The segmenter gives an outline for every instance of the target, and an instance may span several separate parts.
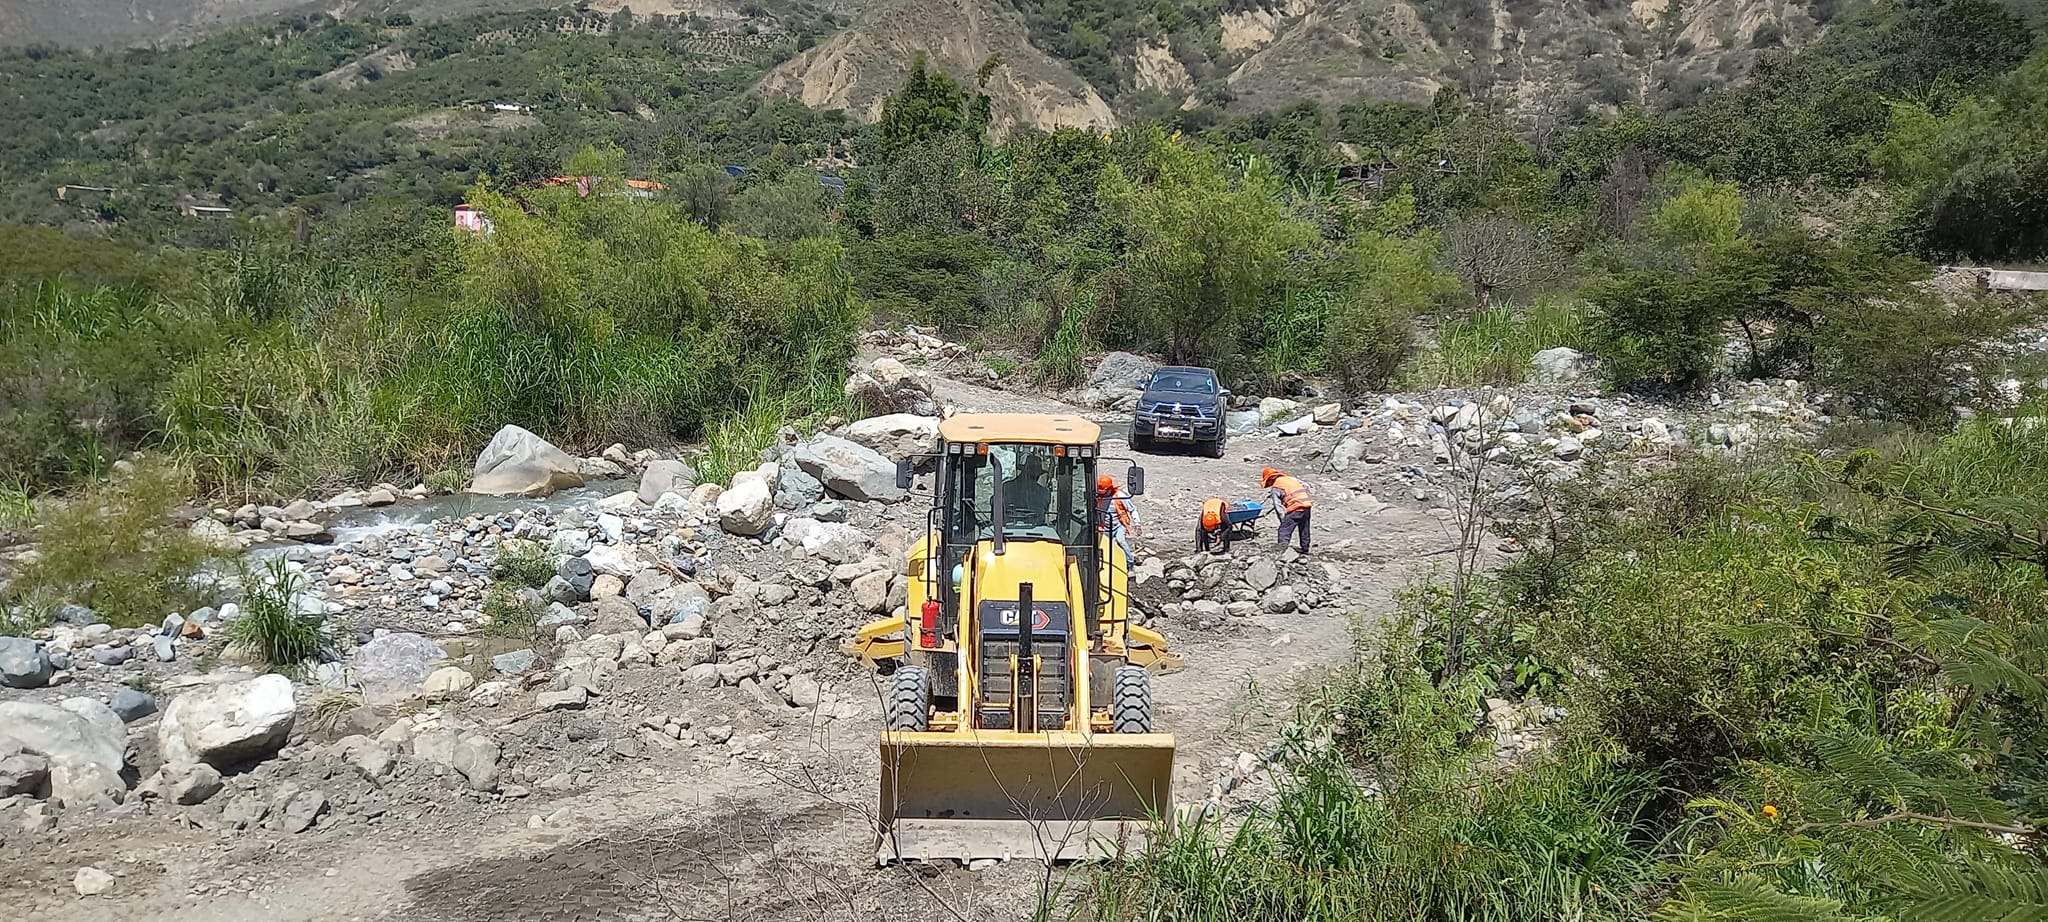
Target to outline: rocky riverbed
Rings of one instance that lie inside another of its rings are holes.
[[[856,625],[903,607],[902,553],[924,527],[925,507],[895,488],[892,459],[930,442],[940,415],[958,409],[1083,411],[1114,425],[1118,411],[991,389],[963,369],[966,352],[916,332],[879,334],[847,388],[891,412],[806,438],[788,432],[751,468],[721,483],[699,483],[691,452],[616,447],[579,459],[520,431],[505,433],[479,456],[477,475],[548,496],[481,496],[386,484],[281,506],[207,510],[190,528],[260,563],[279,559],[294,584],[289,607],[322,625],[326,654],[287,675],[266,674],[227,638],[261,587],[224,580],[215,603],[141,628],[112,628],[75,605],[34,636],[0,639],[0,856],[32,871],[0,889],[46,918],[578,918],[537,905],[534,889],[490,890],[463,862],[531,854],[580,836],[612,841],[669,821],[682,803],[730,802],[793,824],[744,860],[789,852],[852,881],[860,907],[921,906],[884,872],[864,870],[880,687],[837,646]],[[1430,569],[1452,533],[1449,486],[1484,459],[1490,488],[1509,500],[1534,479],[1808,440],[1829,421],[1825,400],[1795,381],[1740,384],[1696,404],[1673,406],[1604,395],[1584,377],[1583,357],[1549,355],[1530,386],[1328,400],[1312,396],[1241,399],[1228,458],[1151,455],[1133,607],[1190,657],[1187,671],[1158,679],[1164,729],[1182,736],[1177,791],[1219,809],[1263,796],[1264,751],[1292,704],[1245,691],[1307,680],[1345,655],[1350,617],[1384,610],[1396,588]],[[1307,559],[1260,544],[1223,556],[1195,554],[1189,537],[1202,497],[1255,498],[1264,465],[1287,467],[1316,491],[1318,550]],[[1495,717],[1504,759],[1536,745],[1549,711],[1502,706]],[[609,870],[576,912],[641,905]],[[1021,882],[994,870],[940,889],[986,896]],[[417,852],[358,854],[350,842],[424,843]],[[461,830],[489,830],[465,848]]]

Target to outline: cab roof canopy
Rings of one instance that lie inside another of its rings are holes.
[[[984,413],[962,413],[943,420],[938,428],[941,439],[950,443],[1023,443],[1076,446],[1094,446],[1100,441],[1100,425],[1081,417],[1069,415]]]

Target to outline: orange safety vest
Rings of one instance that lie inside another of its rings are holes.
[[[1099,527],[1102,533],[1109,534],[1115,530],[1115,525],[1120,524],[1124,532],[1128,534],[1132,529],[1132,523],[1130,509],[1117,495],[1108,493],[1098,493],[1098,504],[1106,507],[1105,511],[1114,515],[1114,520],[1107,514],[1102,517]]]
[[[1284,510],[1289,513],[1311,509],[1308,489],[1297,478],[1283,474],[1275,478],[1272,488],[1280,491]]]

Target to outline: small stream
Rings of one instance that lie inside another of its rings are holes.
[[[325,522],[334,541],[326,545],[276,541],[253,546],[245,555],[254,563],[298,548],[300,553],[322,554],[374,537],[428,530],[436,520],[456,520],[475,515],[491,516],[518,510],[557,512],[574,507],[592,507],[600,499],[637,487],[634,481],[622,478],[587,482],[584,486],[565,489],[545,497],[495,496],[462,493],[430,496],[420,500],[406,500],[383,508],[351,507],[324,513],[319,520]]]

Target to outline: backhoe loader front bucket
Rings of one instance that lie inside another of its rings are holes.
[[[1054,863],[1115,857],[1145,848],[1155,821],[1170,821],[1174,743],[1171,734],[1086,734],[1062,731],[1027,734],[986,730],[963,730],[955,732],[885,732],[881,744],[881,835],[877,862],[1032,858]]]

